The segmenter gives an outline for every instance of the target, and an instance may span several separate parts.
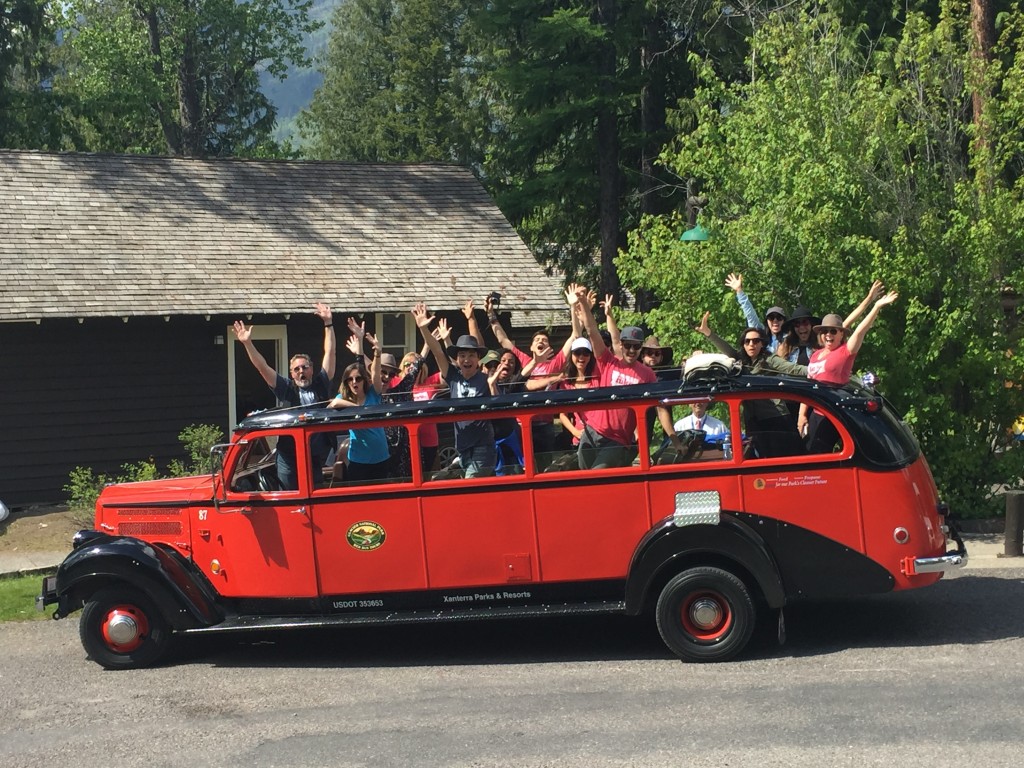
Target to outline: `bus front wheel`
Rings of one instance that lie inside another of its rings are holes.
[[[716,662],[730,659],[742,651],[751,637],[756,619],[754,604],[744,582],[728,571],[714,567],[695,567],[679,573],[666,584],[658,599],[656,613],[658,630],[667,646],[683,660],[697,662]]]

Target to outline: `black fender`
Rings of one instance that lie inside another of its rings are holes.
[[[786,604],[786,593],[777,565],[761,537],[748,525],[731,514],[722,511],[718,524],[677,525],[671,515],[655,525],[639,543],[632,558],[626,584],[626,613],[633,615],[641,613],[653,589],[658,588],[672,576],[688,567],[699,565],[717,565],[733,571],[739,577],[748,582],[748,586],[757,587],[770,608],[779,608]]]
[[[223,620],[224,616],[212,591],[189,561],[174,552],[138,539],[90,531],[79,533],[75,538],[75,548],[60,565],[56,574],[57,618],[67,615],[79,608],[99,589],[120,583],[129,585],[145,593],[153,602],[174,629],[179,630],[210,626]]]

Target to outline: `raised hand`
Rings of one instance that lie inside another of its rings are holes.
[[[253,327],[252,325],[247,329],[243,321],[236,321],[233,325],[233,330],[238,340],[243,343],[250,341]]]
[[[365,334],[365,321],[359,324],[354,317],[349,317],[347,321],[347,326],[350,333],[356,335],[361,339]]]
[[[438,338],[439,341],[448,339],[451,335],[451,330],[446,319],[442,318],[438,320],[438,325],[435,338]]]
[[[352,334],[348,339],[345,344],[346,349],[359,359],[362,355],[362,340],[357,334]]]
[[[709,325],[709,320],[710,312],[708,311],[703,314],[701,322],[698,326],[695,327],[695,330],[704,336],[709,337],[711,333],[711,329]]]
[[[314,314],[320,318],[324,322],[325,326],[332,324],[332,312],[330,308],[327,304],[319,302],[315,304]]]
[[[743,290],[743,278],[741,273],[730,273],[725,281],[725,285],[735,292],[738,293]]]
[[[425,303],[419,302],[412,308],[411,313],[418,328],[422,328],[430,324],[433,319],[433,316],[429,314]]]
[[[868,294],[869,301],[876,301],[883,296],[885,289],[883,282],[880,280],[874,280]]]
[[[895,291],[891,291],[877,300],[874,304],[879,307],[888,305],[893,303],[897,299],[899,294]]]
[[[463,314],[467,319],[467,320],[472,318],[474,314],[475,307],[474,303],[472,299],[469,299],[463,306],[461,310]]]

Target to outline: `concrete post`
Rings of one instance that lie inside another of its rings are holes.
[[[1004,538],[1004,550],[1003,557],[1019,557],[1024,556],[1024,491],[1007,491],[1006,495],[1006,508]]]

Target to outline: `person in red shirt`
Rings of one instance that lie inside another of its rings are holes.
[[[849,381],[855,361],[867,333],[879,315],[881,308],[894,302],[899,297],[897,292],[891,291],[876,300],[871,310],[852,333],[838,314],[827,314],[821,324],[814,327],[822,347],[812,354],[808,366],[808,378],[821,382],[838,386],[844,385]],[[801,404],[798,420],[798,428],[801,434],[807,434],[809,447],[812,452],[829,451],[834,440],[831,431],[825,434],[818,434],[826,425],[820,415],[812,414],[807,404]]]
[[[605,308],[608,328],[613,349],[621,350],[618,357],[605,344],[588,300],[586,288],[571,285],[567,295],[582,326],[589,336],[597,366],[595,386],[602,387],[654,383],[657,379],[655,372],[639,360],[645,337],[641,328],[628,326],[620,331],[611,313],[612,296],[606,297]],[[637,454],[636,417],[630,408],[588,411],[586,425],[579,439],[578,461],[581,469],[592,469],[628,466]],[[658,413],[666,433],[678,446],[670,416]]]

